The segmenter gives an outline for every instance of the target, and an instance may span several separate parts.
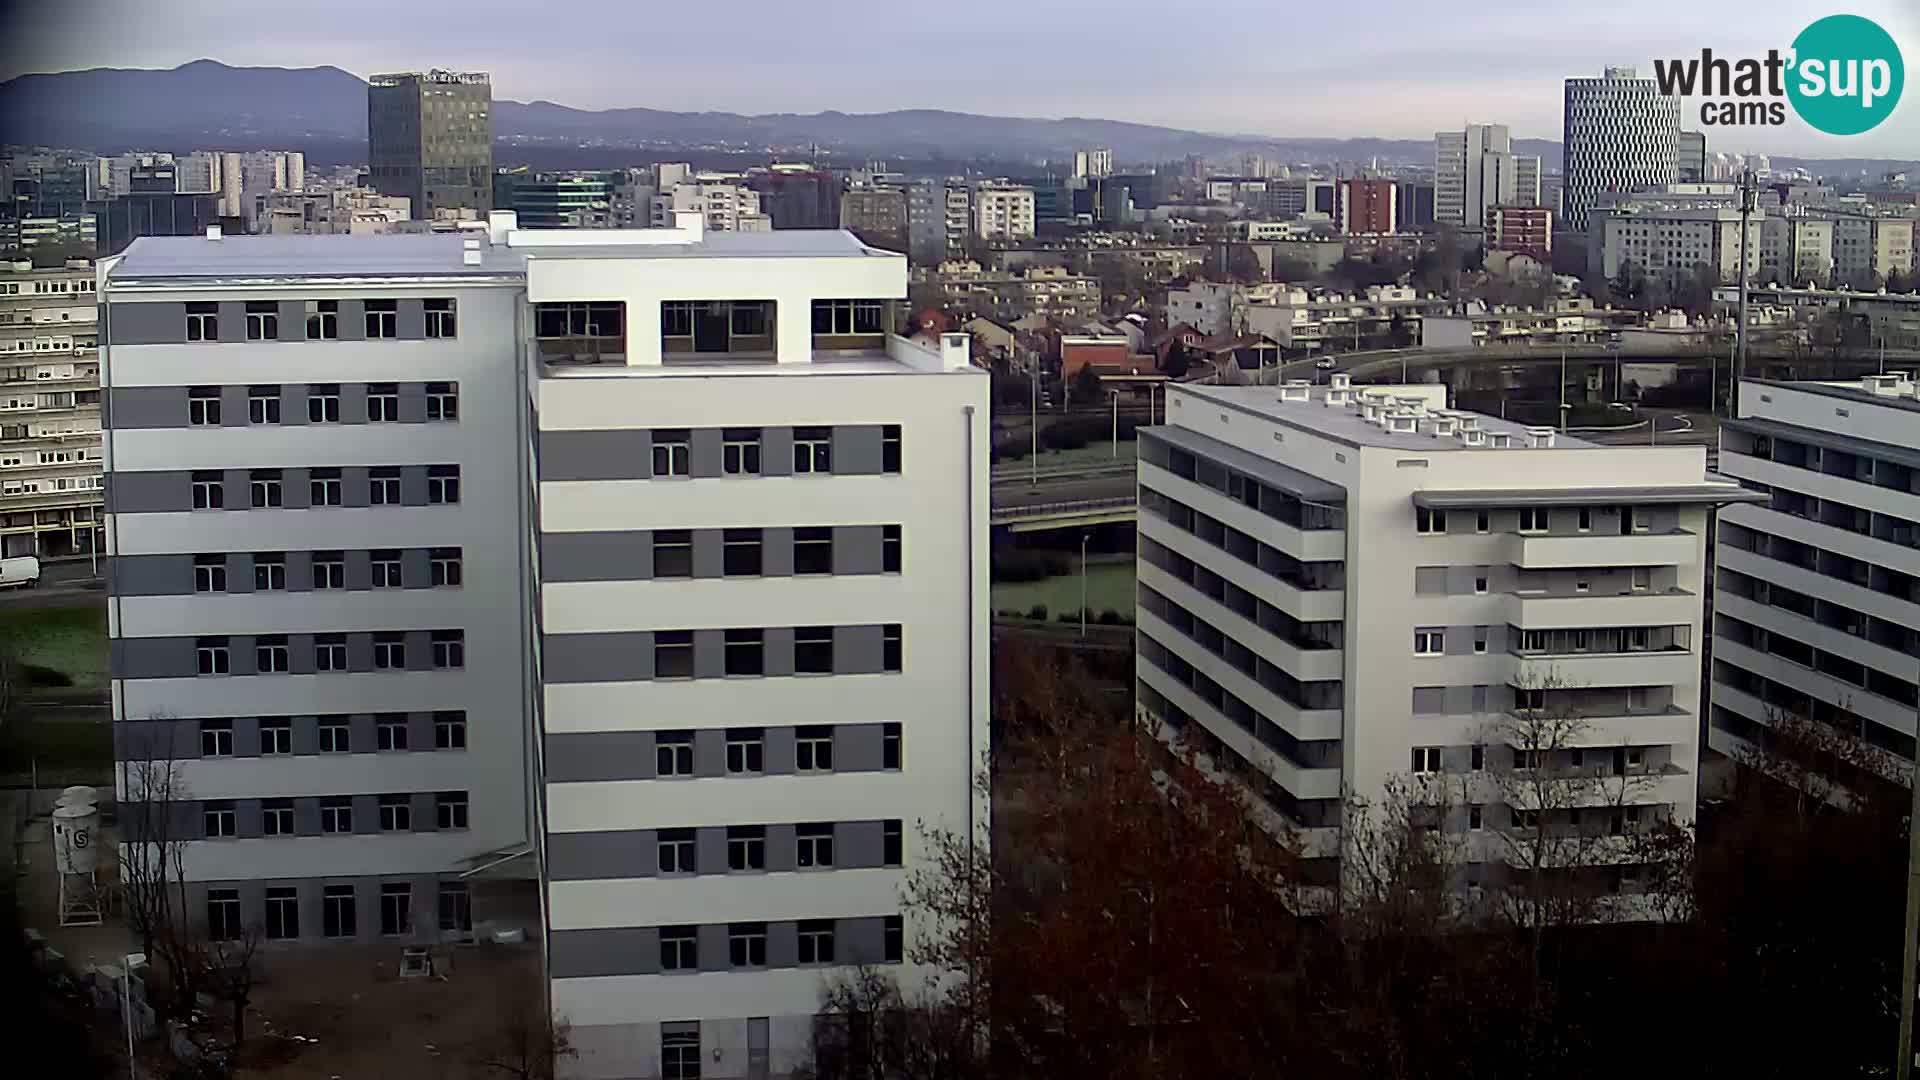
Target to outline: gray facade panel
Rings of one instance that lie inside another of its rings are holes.
[[[429,505],[427,477],[429,468],[424,465],[407,465],[401,467],[400,485],[403,506],[416,507]]]
[[[311,634],[291,634],[287,636],[289,652],[289,670],[292,675],[309,675],[317,673],[315,658],[315,636]]]
[[[775,627],[764,630],[764,669],[767,676],[791,676],[794,672],[794,627]]]
[[[838,822],[834,829],[835,867],[849,869],[884,867],[884,844],[883,821]]]
[[[287,591],[305,592],[312,591],[312,553],[308,551],[294,551],[286,553]]]
[[[798,966],[798,947],[797,924],[790,921],[780,922],[770,922],[767,926],[767,959],[769,968],[785,968]]]
[[[792,576],[794,572],[793,546],[794,542],[794,529],[790,527],[769,527],[762,531],[762,577]]]
[[[719,678],[724,676],[725,652],[724,631],[715,629],[705,629],[693,631],[694,678]]]
[[[717,578],[723,576],[724,566],[723,529],[695,529],[690,531],[692,550],[692,577],[697,578]]]
[[[585,880],[622,879],[652,876],[656,867],[655,834],[650,830],[629,831],[549,833],[546,844],[548,871],[553,880]]]
[[[187,677],[197,674],[195,639],[190,637],[167,637],[163,638],[123,638],[112,641],[110,649],[112,674],[116,677],[127,679]],[[235,638],[231,651],[237,652],[242,639]]]
[[[338,319],[339,339],[345,341],[356,341],[365,340],[365,308],[364,301],[356,299],[352,300],[343,299],[338,302]]]
[[[406,670],[413,671],[433,670],[431,631],[405,631]]]
[[[354,752],[372,752],[377,746],[377,722],[373,714],[356,714],[349,717],[350,745]],[[355,815],[358,822],[359,808],[356,804]]]
[[[880,917],[840,918],[835,925],[835,961],[841,964],[877,964],[884,961],[884,918]]]
[[[224,495],[224,509],[231,511],[244,511],[251,508],[250,470],[242,469],[228,469],[223,471]]]
[[[604,634],[545,634],[542,646],[542,668],[546,681],[568,683],[643,680],[653,678],[653,636],[650,631]]]
[[[111,474],[107,501],[109,510],[117,514],[178,512],[191,509],[191,474],[186,471],[116,471]]]
[[[379,796],[371,794],[352,796],[352,815],[355,834],[371,834],[379,832]],[[356,743],[358,733],[356,729]]]
[[[722,874],[728,872],[726,827],[709,827],[695,830],[697,872],[703,874]]]
[[[318,718],[311,716],[297,716],[292,718],[291,731],[291,744],[292,752],[297,755],[307,755],[319,753]]]
[[[352,508],[364,508],[370,506],[371,489],[369,469],[362,467],[347,467],[341,469],[342,489],[342,506]]]
[[[411,823],[414,831],[437,831],[438,825],[435,793],[429,792],[416,792],[411,794]],[[416,749],[422,748],[417,744],[409,743]]]
[[[308,423],[307,404],[308,392],[306,383],[283,384],[281,388],[282,404],[282,424],[304,426]]]
[[[718,428],[698,428],[690,431],[689,472],[693,478],[716,478],[723,475],[723,430]]]
[[[227,591],[233,593],[250,593],[254,591],[253,553],[235,552],[226,555],[227,581]]]
[[[655,774],[655,736],[653,732],[586,732],[582,733],[550,733],[545,738],[545,777],[548,783],[616,781],[653,778]]]
[[[344,586],[348,590],[367,590],[372,588],[371,565],[371,552],[367,550],[346,550],[342,554],[344,564],[343,573]]]
[[[320,801],[318,797],[298,797],[293,800],[296,836],[321,836],[320,811]],[[296,725],[296,733],[300,729]]]
[[[399,340],[426,340],[424,308],[424,300],[419,298],[400,298],[397,302],[396,330]],[[405,390],[403,386],[402,393],[403,410],[402,419],[407,419],[404,412]],[[421,418],[424,419],[424,407]]]
[[[838,575],[877,574],[883,571],[883,526],[870,526],[836,526],[833,530],[833,573]]]
[[[560,930],[550,933],[548,941],[549,960],[548,976],[555,979],[620,975],[653,974],[659,970],[659,939],[657,928],[618,928],[614,929]]]
[[[425,383],[400,383],[397,388],[398,392],[399,418],[401,423],[426,423],[426,402]]]
[[[121,761],[181,759],[193,759],[202,756],[198,722],[194,720],[168,719],[133,719],[115,723],[113,732],[116,758]]]
[[[307,509],[311,507],[311,479],[309,470],[302,468],[289,468],[282,470],[283,490],[283,506],[289,509]]]
[[[236,834],[240,839],[263,837],[262,805],[260,799],[241,799],[235,801]]]
[[[221,413],[222,427],[248,427],[248,388],[244,385],[228,385],[220,387]]]
[[[874,475],[882,472],[882,428],[877,425],[843,425],[834,427],[832,434],[832,472],[837,475]]]
[[[724,924],[708,924],[698,927],[697,949],[700,970],[704,972],[725,971],[729,966],[728,927]]]
[[[218,341],[225,343],[241,343],[247,341],[245,322],[245,302],[224,301],[218,303]]]
[[[284,341],[305,341],[305,300],[280,300],[278,306],[280,339]]]
[[[127,430],[161,428],[180,428],[188,426],[188,388],[183,387],[109,387],[105,394],[106,426],[113,430]]]
[[[837,771],[879,771],[882,767],[882,742],[883,724],[847,724],[834,727],[834,764]]]
[[[411,548],[401,550],[402,580],[406,588],[415,589],[432,588],[430,552],[426,548]]]
[[[770,775],[788,775],[796,772],[796,731],[791,725],[765,728],[763,760],[765,772]]]
[[[834,674],[876,673],[883,670],[883,631],[880,625],[857,625],[834,627]]]
[[[340,385],[339,397],[340,405],[340,424],[363,424],[368,422],[366,385],[362,383],[346,383]],[[344,328],[345,322],[344,315],[341,322]]]
[[[726,739],[724,729],[713,728],[696,730],[694,742],[694,769],[696,777],[717,777],[726,775]]]
[[[235,757],[258,757],[260,753],[260,740],[259,717],[237,717],[232,719],[233,743],[233,752]]]
[[[646,580],[651,578],[652,563],[651,536],[648,531],[623,532],[545,533],[541,536],[541,577],[548,582],[575,581]]]
[[[793,432],[792,427],[769,427],[762,430],[762,474],[768,476],[788,476],[792,474]]]
[[[640,479],[651,476],[651,431],[626,429],[589,431],[545,431],[538,436],[537,451],[540,481]]]
[[[102,327],[101,341],[110,345],[174,344],[186,342],[184,302],[115,302],[107,306],[108,326]]]
[[[109,562],[112,594],[119,596],[189,595],[195,591],[194,557],[190,555],[120,555]]]

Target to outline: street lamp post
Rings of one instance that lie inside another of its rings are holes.
[[[1038,363],[1037,357],[1029,355],[1030,384],[1030,486],[1037,486],[1038,453],[1037,438]]]
[[[1119,391],[1117,388],[1110,391],[1112,402],[1112,449],[1111,456],[1117,459],[1118,453],[1118,401]]]
[[[132,967],[146,962],[145,953],[130,953],[123,957],[122,979],[123,983],[122,1008],[127,1045],[129,1080],[139,1080],[135,1059],[134,1037],[132,1013],[132,1002],[130,988]]]
[[[1087,632],[1088,575],[1087,554],[1087,548],[1090,537],[1090,532],[1083,532],[1081,546],[1080,571],[1081,582],[1080,599],[1080,636],[1085,637]]]

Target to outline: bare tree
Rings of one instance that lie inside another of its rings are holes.
[[[964,1020],[953,1011],[951,1003],[929,989],[909,998],[890,973],[867,964],[834,976],[823,989],[821,1009],[816,1018],[812,1065],[799,1071],[820,1080],[960,1080],[983,1072],[979,1043]]]
[[[161,945],[176,934],[186,906],[182,863],[185,843],[180,834],[179,809],[189,794],[175,755],[172,725],[156,715],[145,724],[122,726],[140,729],[122,733],[121,762],[123,791],[120,803],[123,834],[119,854],[119,880],[129,923],[148,955],[157,955]]]
[[[578,1050],[572,1043],[570,1023],[551,1016],[541,989],[532,980],[520,980],[502,1001],[498,1021],[492,1032],[473,1052],[471,1062],[487,1075],[500,1075],[517,1080],[556,1080],[560,1061],[577,1056]]]
[[[238,936],[228,939],[208,938],[197,946],[202,968],[202,981],[212,995],[229,1006],[231,1027],[230,1048],[236,1055],[245,1041],[246,1015],[259,975],[256,955],[264,938],[264,930],[259,924],[249,924],[239,928]]]

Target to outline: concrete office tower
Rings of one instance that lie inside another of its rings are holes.
[[[1509,130],[1505,125],[1467,125],[1463,131],[1435,133],[1435,172],[1434,221],[1462,228],[1484,228],[1489,208],[1496,206],[1531,206],[1540,204],[1540,158],[1536,155],[1514,155]]]
[[[1707,141],[1704,133],[1696,131],[1680,131],[1677,146],[1676,177],[1679,182],[1703,183],[1712,178],[1707,175]]]
[[[280,190],[300,194],[304,189],[306,167],[303,152],[289,151],[282,155],[282,166],[283,178]]]
[[[519,925],[543,937],[553,1009],[571,1022],[582,1075],[782,1074],[807,1060],[822,980],[854,964],[879,964],[914,986],[928,973],[903,964],[922,928],[899,900],[907,875],[929,865],[921,825],[985,837],[986,815],[970,784],[988,746],[988,381],[959,334],[932,348],[893,335],[892,305],[907,291],[906,261],[837,232],[713,233],[692,213],[667,230],[518,230],[504,211],[481,234],[144,240],[103,272],[111,417],[114,705],[122,755],[155,735],[178,757],[193,798],[170,819],[186,830],[189,910],[217,933],[259,921],[276,939],[413,942]]]
[[[90,552],[100,522],[103,480],[100,392],[94,269],[84,260],[74,260],[64,267],[34,269],[28,259],[0,263],[0,411],[0,526],[0,556],[64,556]]]
[[[976,236],[983,240],[1013,240],[1032,237],[1035,233],[1035,197],[1033,188],[1001,182],[982,182],[974,189],[973,202]]]
[[[1754,747],[1781,716],[1810,718],[1859,735],[1886,754],[1882,775],[1909,783],[1920,659],[1920,454],[1920,387],[1904,372],[1840,383],[1743,381],[1738,419],[1722,421],[1720,471],[1765,494],[1760,504],[1731,507],[1720,514],[1716,549],[1715,616],[1709,747],[1736,757]]]
[[[1637,78],[1634,68],[1609,67],[1602,78],[1568,78],[1564,85],[1564,181],[1562,217],[1572,231],[1586,232],[1588,212],[1601,195],[1672,183],[1678,179],[1679,127],[1679,99],[1661,94],[1654,80]]]
[[[492,205],[492,138],[490,81],[486,73],[425,72],[371,76],[368,86],[369,165],[372,185],[381,193],[409,197],[416,220],[432,220],[440,210],[470,209],[483,218]]]
[[[182,193],[204,194],[219,193],[221,179],[218,153],[201,152],[187,155],[176,159],[176,190]]]
[[[1465,840],[1469,879],[1493,888],[1525,871],[1513,830],[1602,836],[1664,818],[1691,819],[1696,801],[1706,526],[1712,505],[1749,496],[1735,485],[1707,481],[1702,447],[1606,447],[1484,416],[1444,410],[1444,386],[1352,387],[1338,374],[1329,386],[1172,388],[1165,427],[1142,430],[1139,470],[1139,707],[1262,776],[1267,804],[1304,832],[1311,854],[1337,858],[1345,795],[1377,801],[1394,777],[1454,785],[1455,816],[1444,825]],[[1597,770],[1618,807],[1549,805],[1541,822],[1508,780],[1527,767]],[[1517,746],[1527,715],[1566,719],[1562,740],[1549,748]]]
[[[242,154],[235,152],[221,152],[217,155],[220,178],[216,190],[220,196],[218,212],[222,217],[241,217],[244,212],[245,186]]]
[[[1113,154],[1111,148],[1097,148],[1093,149],[1076,151],[1074,162],[1074,176],[1078,178],[1102,178],[1113,174],[1114,170]]]

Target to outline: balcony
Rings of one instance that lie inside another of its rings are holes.
[[[1681,566],[1701,561],[1701,536],[1688,530],[1674,530],[1661,533],[1650,532],[1558,535],[1509,532],[1505,538],[1506,557],[1511,564],[1526,569],[1573,569],[1587,567]]]
[[[1616,653],[1552,653],[1514,654],[1513,683],[1519,686],[1573,689],[1603,687],[1677,686],[1697,684],[1700,672],[1700,658],[1692,649],[1671,649]]]
[[[776,356],[776,304],[772,301],[750,300],[714,300],[710,301],[668,301],[661,304],[661,350],[663,363],[706,362],[716,360],[773,360]]]
[[[1676,590],[1647,590],[1612,596],[1577,595],[1508,594],[1507,621],[1523,629],[1536,630],[1598,628],[1616,626],[1689,626],[1701,617],[1702,601],[1698,593]]]

